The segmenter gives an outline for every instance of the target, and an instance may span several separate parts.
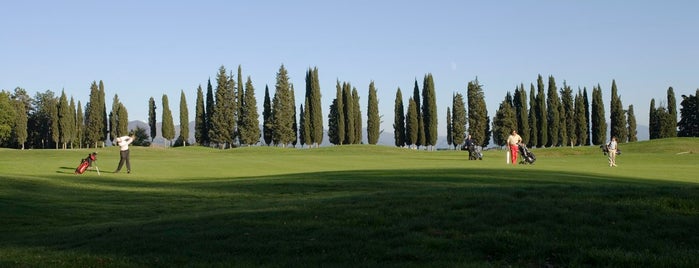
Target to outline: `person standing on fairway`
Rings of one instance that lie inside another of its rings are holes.
[[[116,142],[117,144],[120,148],[120,161],[118,165],[118,167],[114,173],[119,173],[125,161],[127,169],[127,173],[130,173],[131,171],[130,163],[129,146],[133,141],[134,140],[134,136],[123,136],[121,137],[116,138]]]
[[[516,130],[512,130],[511,135],[508,137],[507,142],[508,147],[509,147],[511,162],[514,166],[516,163],[517,157],[517,153],[519,148],[518,144],[522,142],[522,138],[517,134]]]
[[[608,146],[608,153],[609,163],[610,167],[616,167],[616,157],[618,146],[616,137],[612,137],[610,141],[607,146]]]

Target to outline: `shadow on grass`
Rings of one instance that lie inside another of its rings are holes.
[[[309,173],[239,179],[197,180],[170,183],[129,181],[106,177],[93,177],[88,181],[74,177],[58,176],[51,178],[64,184],[29,185],[18,181],[6,186],[0,204],[3,232],[0,248],[9,261],[32,266],[52,265],[58,260],[69,266],[183,266],[233,266],[237,265],[268,266],[461,266],[466,264],[505,266],[696,266],[699,262],[699,184],[601,177],[593,175],[526,170],[449,169],[445,170],[376,170]]]

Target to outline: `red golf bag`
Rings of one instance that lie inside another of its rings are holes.
[[[92,152],[94,153],[89,154],[86,158],[82,159],[81,162],[75,171],[75,174],[83,174],[86,170],[88,167],[92,166],[92,164],[95,160],[96,162],[96,157],[97,153],[96,152]],[[97,170],[99,174],[99,170],[97,168]]]

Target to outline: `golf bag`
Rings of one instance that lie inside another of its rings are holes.
[[[89,167],[93,165],[93,162],[97,160],[96,157],[97,154],[98,153],[94,152],[90,154],[87,157],[82,159],[79,165],[75,170],[75,174],[83,174],[87,169]],[[99,175],[99,169],[98,169],[95,164],[95,167]]]
[[[605,156],[609,153],[609,149],[608,148],[609,144],[608,143],[606,144],[600,145],[600,148]],[[617,147],[616,155],[620,155],[621,154],[621,150],[618,148]]]
[[[521,160],[519,164],[533,164],[536,160],[536,158],[534,154],[529,150],[525,144],[521,143],[518,146],[519,152],[521,156]]]
[[[469,160],[477,160],[475,159],[481,160],[483,159],[482,148],[481,146],[476,146],[478,145],[471,144],[469,147],[468,152],[469,150]]]

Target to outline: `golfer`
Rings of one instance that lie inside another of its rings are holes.
[[[616,167],[616,157],[618,146],[616,137],[612,137],[609,143],[608,144],[608,150],[609,166],[612,167]]]
[[[116,138],[116,142],[117,144],[120,148],[120,160],[118,166],[118,167],[114,173],[119,173],[125,161],[127,169],[127,173],[130,173],[131,171],[130,165],[129,146],[133,141],[134,140],[134,136],[123,136],[121,137]]]
[[[507,142],[509,148],[511,160],[511,162],[514,166],[516,164],[518,148],[519,148],[518,144],[522,142],[522,138],[517,134],[516,130],[512,130],[511,135],[508,137]]]

